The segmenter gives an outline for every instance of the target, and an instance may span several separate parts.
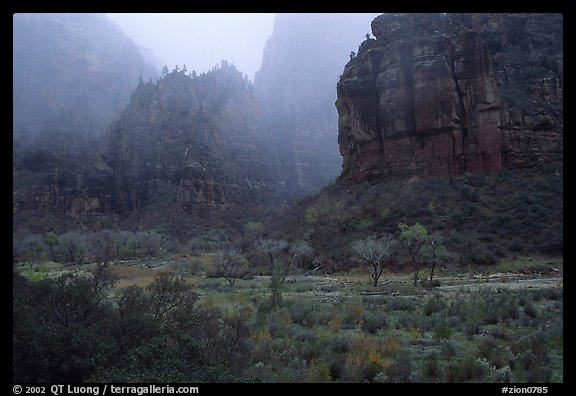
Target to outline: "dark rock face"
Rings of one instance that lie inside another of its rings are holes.
[[[91,165],[95,164],[99,138],[106,128],[119,114],[128,101],[140,77],[147,80],[158,75],[156,69],[141,56],[135,44],[104,16],[97,14],[15,14],[13,23],[13,204],[15,209],[37,209],[76,215],[99,208],[101,203],[96,197],[104,194],[100,172]]]
[[[562,16],[553,14],[384,14],[372,21],[372,31],[376,39],[366,40],[361,46],[357,56],[348,63],[338,83],[339,143],[344,162],[341,178],[353,182],[390,176],[429,175],[457,175],[466,172],[492,174],[506,167],[540,166],[553,162],[561,166],[563,121],[562,96]]]
[[[113,124],[105,136],[97,165],[103,172],[108,172],[105,187],[110,197],[111,210],[118,213],[126,213],[145,206],[159,204],[177,205],[188,213],[200,213],[205,209],[240,205],[255,205],[272,200],[282,189],[282,182],[278,177],[275,148],[271,137],[261,120],[260,108],[251,92],[252,86],[239,71],[223,62],[222,67],[193,78],[182,71],[170,72],[156,84],[149,83],[140,85],[133,94],[130,103],[118,121]]]
[[[336,84],[351,51],[357,50],[358,44],[368,31],[368,25],[374,14],[276,14],[273,34],[265,47],[261,69],[255,76],[254,88],[256,95],[261,102],[266,123],[277,144],[283,173],[292,196],[300,196],[318,190],[336,178],[341,170],[342,162],[337,143],[337,125],[338,115],[334,106],[336,98]]]
[[[116,26],[103,15],[97,14],[15,14],[13,29],[13,127],[15,140],[19,143],[32,143],[37,136],[60,133],[72,133],[85,136],[99,136],[127,103],[132,91],[137,84],[139,76],[146,81],[150,77],[158,77],[158,71],[142,57],[134,43]]]

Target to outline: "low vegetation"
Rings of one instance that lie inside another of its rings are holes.
[[[163,227],[153,230],[84,229],[40,232],[19,228],[13,239],[13,378],[15,382],[496,382],[533,383],[563,381],[563,284],[561,179],[536,177],[525,179],[510,171],[498,175],[412,180],[400,186],[367,185],[350,188],[335,184],[314,198],[308,198],[267,221],[253,215],[235,218],[234,227],[186,231],[194,236],[179,239]]]
[[[93,263],[76,266],[52,264],[35,278],[26,267],[17,267],[14,276],[14,381],[66,382],[70,380],[116,382],[416,382],[563,382],[563,291],[560,277],[528,277],[517,272],[496,277],[446,274],[437,277],[441,285],[433,288],[413,284],[412,274],[383,274],[388,282],[375,288],[366,267],[329,276],[289,275],[276,291],[271,276],[255,276],[236,279],[233,284],[224,277],[205,275],[216,266],[216,257],[204,256],[199,261],[189,260],[187,264],[170,259],[166,266],[149,266],[150,259],[109,265],[109,277],[96,273]]]

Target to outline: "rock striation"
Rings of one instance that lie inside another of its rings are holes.
[[[434,175],[458,175],[466,172],[492,174],[504,168],[547,166],[551,164],[561,166],[563,125],[563,79],[562,14],[384,14],[373,20],[371,28],[375,39],[368,39],[361,44],[357,54],[346,66],[337,86],[338,97],[336,103],[339,116],[339,144],[343,162],[341,179],[351,182],[382,179],[391,176]]]

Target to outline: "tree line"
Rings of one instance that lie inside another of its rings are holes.
[[[102,230],[95,232],[70,231],[59,235],[53,232],[42,234],[29,234],[13,239],[13,264],[25,266],[48,260],[70,264],[96,263],[106,265],[113,260],[131,259],[156,256],[164,250],[169,250],[171,242],[156,231],[122,231]],[[367,267],[374,287],[376,287],[385,269],[398,265],[400,256],[408,259],[404,262],[414,274],[414,285],[418,284],[420,271],[425,268],[429,269],[428,283],[432,285],[434,275],[438,265],[447,259],[448,254],[441,233],[429,233],[425,226],[419,223],[409,225],[399,223],[396,235],[387,234],[380,236],[373,235],[351,241],[349,248],[355,259]],[[261,237],[263,229],[249,222],[243,239],[237,243],[227,242],[213,253],[216,269],[213,275],[225,278],[232,287],[237,279],[251,276],[252,260],[257,256],[264,261],[275,288],[284,283],[288,275],[314,253],[312,246],[306,240],[298,239],[291,241]]]
[[[224,314],[218,309],[200,304],[198,295],[182,277],[168,272],[160,272],[147,287],[132,286],[121,289],[112,289],[113,284],[105,266],[102,271],[94,270],[89,274],[66,274],[59,277],[32,282],[15,273],[13,279],[13,381],[18,382],[220,382],[239,381],[243,372],[242,361],[248,349],[248,331],[246,325],[246,312],[241,311]]]
[[[140,231],[136,232],[126,231],[101,230],[94,232],[70,231],[59,235],[54,232],[48,232],[44,234],[29,234],[19,237],[13,237],[13,263],[23,265],[36,263],[41,261],[50,260],[70,264],[81,264],[86,262],[105,261],[116,259],[126,259],[153,256],[157,255],[163,248],[166,242],[162,235],[155,231]]]

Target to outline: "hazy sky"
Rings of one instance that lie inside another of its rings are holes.
[[[167,65],[171,71],[176,64],[181,67],[185,64],[189,72],[193,70],[199,73],[210,69],[224,59],[233,64],[253,81],[254,74],[260,67],[265,43],[272,33],[275,14],[259,13],[255,14],[239,13],[193,13],[159,14],[149,13],[125,14],[107,14],[123,31],[135,41],[151,50],[161,63]]]

